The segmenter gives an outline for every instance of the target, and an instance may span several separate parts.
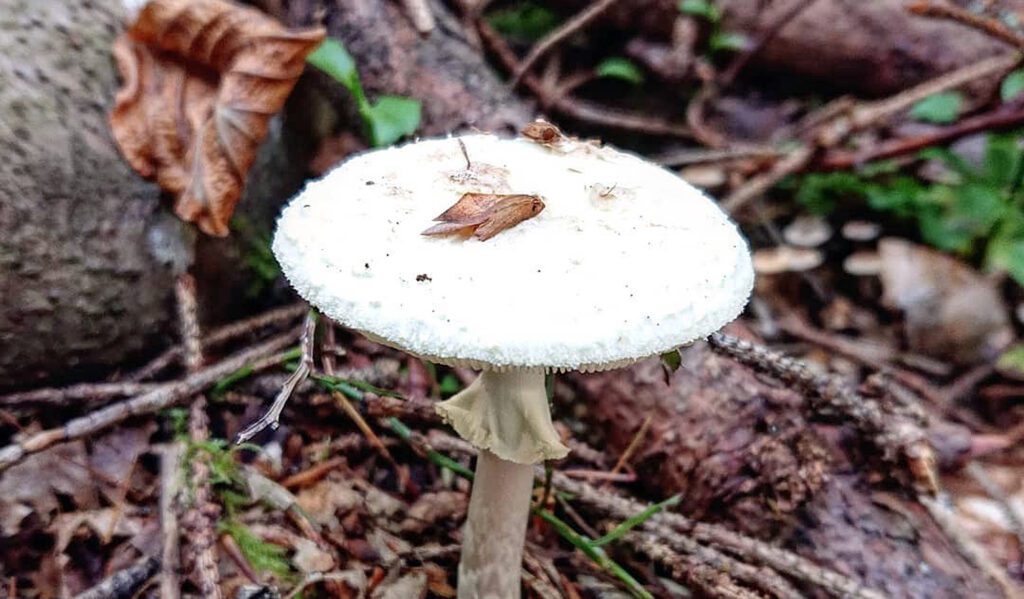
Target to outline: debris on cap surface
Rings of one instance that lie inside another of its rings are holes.
[[[528,368],[597,370],[627,364],[706,336],[735,318],[745,305],[754,281],[748,247],[735,226],[713,201],[668,171],[634,156],[584,141],[557,151],[526,139],[508,140],[489,135],[429,140],[358,155],[306,188],[284,211],[272,246],[285,274],[299,293],[331,318],[378,341],[441,363],[493,369]],[[436,216],[468,193],[537,194],[547,206],[542,212],[485,241],[461,236],[421,236]]]

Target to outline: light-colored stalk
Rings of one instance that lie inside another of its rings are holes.
[[[463,531],[463,544],[458,576],[458,599],[519,599],[520,593],[521,563],[533,487],[533,466],[502,460],[489,451],[484,450],[479,453],[466,524]]]
[[[462,555],[459,567],[458,599],[518,599],[520,595],[521,564],[533,482],[533,464],[544,460],[564,457],[568,451],[552,425],[542,369],[501,372],[486,371],[465,390],[437,406],[437,411],[465,439],[480,449],[464,533]]]

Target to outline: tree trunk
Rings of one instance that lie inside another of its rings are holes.
[[[157,351],[173,330],[172,285],[175,273],[191,267],[198,280],[206,321],[238,316],[253,278],[245,263],[255,241],[247,234],[225,240],[201,237],[170,215],[155,185],[142,181],[121,158],[108,130],[107,117],[118,83],[109,47],[123,26],[121,0],[67,0],[60,2],[0,0],[0,145],[4,155],[0,171],[0,388],[34,383],[45,378],[90,377]],[[460,28],[440,4],[434,6],[439,26],[424,40],[391,0],[345,0],[323,5],[331,35],[341,39],[353,54],[370,97],[384,93],[407,95],[423,101],[424,117],[420,135],[435,135],[470,126],[506,130],[524,123],[530,114],[489,69],[480,55],[461,38]],[[252,171],[238,210],[242,220],[257,237],[270,235],[280,205],[300,187],[325,121],[358,132],[360,127],[340,86],[317,74],[299,83],[283,118],[276,119]],[[293,2],[285,14],[293,25],[312,24],[320,3]]]

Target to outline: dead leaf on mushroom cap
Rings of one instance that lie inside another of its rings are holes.
[[[267,133],[269,119],[281,109],[304,68],[306,56],[326,37],[322,28],[292,32],[259,11],[221,0],[150,0],[140,12],[136,21],[115,42],[113,51],[125,83],[117,95],[110,122],[115,139],[128,162],[142,176],[156,180],[162,188],[175,195],[175,214],[211,235],[224,237],[258,147]]]
[[[509,194],[464,193],[458,201],[435,219],[438,223],[421,233],[428,236],[467,232],[484,241],[537,215],[546,207],[540,196],[533,195]]]

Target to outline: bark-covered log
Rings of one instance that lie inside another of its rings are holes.
[[[172,264],[188,262],[180,226],[160,209],[157,188],[139,179],[117,153],[106,124],[107,112],[117,85],[109,47],[121,24],[120,0],[70,0],[63,2],[39,2],[35,0],[3,0],[0,14],[0,206],[0,385],[22,383],[46,374],[57,374],[90,365],[112,365],[149,346],[168,324]]]
[[[191,265],[199,281],[203,309],[215,318],[237,310],[252,276],[244,267],[249,241],[237,237],[226,240],[201,237],[193,253],[190,227],[178,223],[160,201],[158,188],[137,177],[120,157],[108,131],[107,117],[118,83],[109,47],[122,26],[122,0],[68,0],[60,2],[0,0],[0,144],[5,158],[0,163],[0,387],[26,385],[43,378],[89,376],[158,350],[173,331],[172,285],[174,273]],[[293,25],[310,25],[321,7],[332,35],[344,41],[355,58],[369,96],[388,93],[418,97],[424,104],[423,134],[437,134],[469,126],[491,129],[512,127],[526,121],[530,111],[504,87],[478,54],[462,39],[460,29],[440,5],[435,6],[439,27],[424,40],[391,0],[348,0],[335,3],[294,3],[287,13]],[[324,78],[312,77],[299,84],[284,117],[276,120],[251,174],[238,212],[255,230],[269,234],[280,205],[301,183],[323,121],[339,122],[333,111],[349,114],[348,100],[338,86],[322,85]],[[326,110],[314,98],[332,88]],[[342,117],[341,126],[358,132],[359,123]]]
[[[762,539],[772,541],[892,597],[946,598],[1002,596],[995,586],[955,551],[923,507],[885,473],[899,467],[878,461],[878,451],[844,423],[824,423],[810,417],[806,401],[797,393],[771,382],[698,344],[684,352],[683,364],[666,386],[662,365],[654,359],[625,370],[569,378],[570,384],[587,408],[579,411],[603,436],[612,455],[624,451],[648,416],[651,425],[632,461],[642,484],[654,498],[681,493],[680,511],[696,519],[719,523]]]
[[[889,94],[940,74],[1007,50],[1006,45],[958,24],[915,16],[906,11],[906,0],[816,0],[812,5],[779,30],[777,34],[756,56],[749,69],[766,68],[789,75],[802,76],[818,80],[831,90],[852,91],[873,94]],[[671,34],[673,21],[680,16],[678,0],[625,0],[614,4],[603,21],[615,29],[640,32],[650,39],[667,41]],[[723,11],[723,29],[755,39],[797,0],[715,0],[714,4]],[[585,0],[560,0],[560,4],[577,9],[587,4]],[[1022,8],[1021,0],[1010,0],[999,5],[1008,10]]]

